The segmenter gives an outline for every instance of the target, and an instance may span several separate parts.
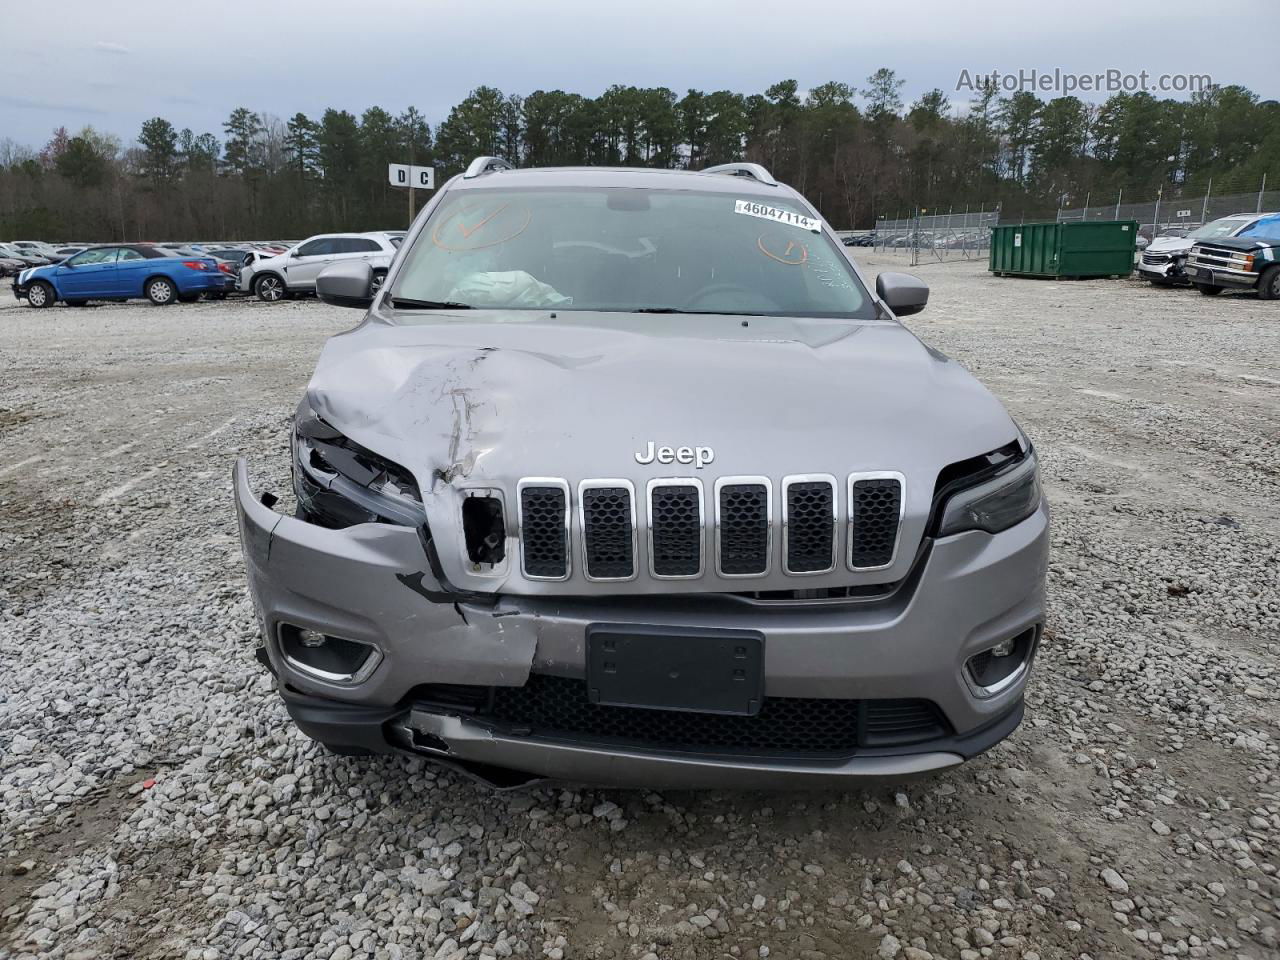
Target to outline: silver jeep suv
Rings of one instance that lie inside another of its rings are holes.
[[[1031,445],[997,400],[958,364],[923,344],[896,319],[924,308],[928,288],[909,275],[881,273],[873,289],[813,206],[756,164],[733,164],[697,172],[615,169],[519,169],[483,157],[443,187],[418,217],[380,290],[367,263],[334,264],[317,278],[322,300],[369,310],[359,327],[329,339],[296,416],[291,445],[297,512],[283,516],[271,494],[255,494],[243,459],[235,467],[234,486],[246,567],[265,642],[259,651],[299,728],[339,753],[401,751],[445,763],[503,785],[540,777],[639,786],[809,786],[930,773],[964,762],[1015,730],[1043,621],[1049,518]]]

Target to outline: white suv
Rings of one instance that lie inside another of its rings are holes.
[[[239,277],[238,288],[243,292],[252,292],[262,301],[275,302],[293,294],[314,292],[316,275],[325,267],[333,263],[348,261],[365,261],[373,268],[374,285],[380,285],[404,236],[404,232],[370,232],[316,235],[303,241],[279,256],[262,258],[245,265]]]

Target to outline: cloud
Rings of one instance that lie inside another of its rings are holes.
[[[5,105],[21,109],[44,110],[59,112],[64,112],[98,114],[106,114],[105,110],[88,105],[9,96],[0,94],[0,105]]]
[[[101,40],[94,43],[94,49],[98,51],[103,52],[121,55],[126,55],[131,53],[130,49],[122,44],[114,42]]]

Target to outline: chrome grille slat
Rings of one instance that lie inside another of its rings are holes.
[[[521,569],[526,578],[534,580],[563,581],[570,577],[572,566],[569,538],[570,518],[570,497],[568,484],[564,479],[535,477],[522,479],[517,486],[518,534],[520,542]]]
[[[648,545],[650,572],[656,579],[692,579],[702,576],[704,568],[704,533],[703,490],[701,481],[695,478],[652,479],[647,484],[646,507],[648,522]]]
[[[886,569],[896,561],[905,507],[905,478],[901,473],[890,471],[852,473],[848,479],[848,538],[847,561],[852,571],[863,572]]]
[[[637,544],[635,490],[630,481],[622,479],[584,480],[579,485],[579,506],[585,576],[592,581],[624,581],[634,579],[637,574]]]
[[[763,577],[768,575],[772,567],[773,527],[773,488],[770,478],[758,476],[722,477],[715,482],[716,567],[718,575],[724,578]]]
[[[818,575],[834,570],[837,554],[837,527],[838,503],[836,482],[834,476],[823,474],[785,476],[782,483],[783,571],[792,576]]]

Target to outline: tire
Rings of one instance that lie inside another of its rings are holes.
[[[1261,276],[1258,286],[1258,294],[1260,299],[1269,300],[1275,300],[1280,299],[1280,264],[1268,268]]]
[[[156,277],[147,282],[145,290],[147,298],[156,306],[164,306],[172,304],[177,297],[177,289],[171,281],[163,277]]]
[[[374,270],[372,274],[372,278],[370,290],[372,295],[376,296],[380,290],[386,278],[387,274],[387,270]]]
[[[200,299],[200,295],[197,293],[195,294],[179,294],[177,298],[181,303],[194,303]]]
[[[37,280],[30,284],[27,291],[27,298],[29,306],[42,309],[50,307],[57,301],[56,293],[53,287],[46,282]]]
[[[260,301],[272,303],[278,302],[284,298],[287,292],[283,279],[273,274],[265,274],[254,281],[254,293]]]
[[[1196,283],[1195,286],[1200,293],[1207,296],[1216,296],[1222,292],[1223,287],[1215,285]]]

